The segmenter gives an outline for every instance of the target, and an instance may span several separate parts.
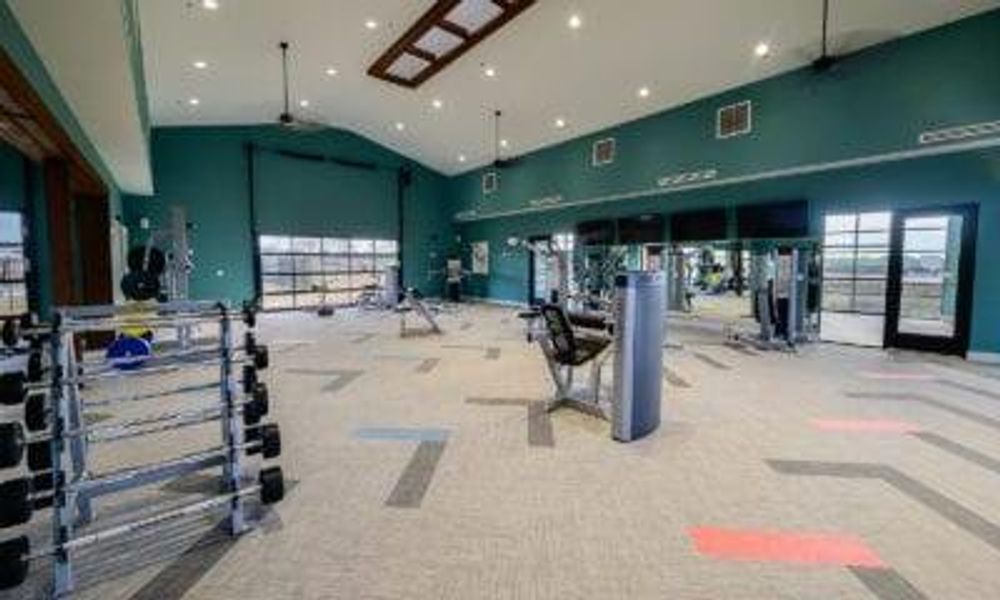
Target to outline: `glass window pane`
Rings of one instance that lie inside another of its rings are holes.
[[[320,274],[310,275],[301,275],[297,274],[295,277],[295,290],[298,292],[321,292],[325,290],[325,281],[324,276]]]
[[[325,277],[326,284],[328,290],[338,290],[350,288],[350,275],[346,274],[337,274],[333,275],[327,274]]]
[[[23,280],[25,275],[24,260],[22,248],[18,247],[0,247],[0,279],[7,281],[12,281]]]
[[[322,258],[318,255],[299,255],[294,257],[294,265],[296,273],[317,273],[322,272]]]
[[[287,252],[291,250],[291,238],[287,236],[260,235],[260,251],[263,253],[274,253]]]
[[[312,308],[316,307],[324,301],[324,295],[320,293],[308,293],[306,294],[296,294],[295,299],[295,308]]]
[[[889,234],[887,230],[883,232],[862,232],[858,234],[858,245],[864,247],[887,247],[889,243]]]
[[[943,252],[947,242],[947,230],[943,229],[936,230],[907,230],[905,234],[903,248],[903,252],[916,251],[926,251]]]
[[[876,212],[874,213],[860,213],[858,220],[858,229],[862,231],[871,231],[888,230],[891,222],[891,212]]]
[[[905,222],[905,230],[920,229],[943,229],[947,227],[948,223],[948,217],[933,216],[935,217],[915,217],[907,218]]]
[[[324,255],[322,258],[322,267],[324,271],[328,273],[333,272],[347,272],[349,269],[350,261],[348,255]]]
[[[883,252],[859,251],[857,259],[857,276],[860,278],[873,278],[878,277],[883,278],[887,277],[888,265],[888,252]]]
[[[20,213],[6,211],[0,213],[0,243],[4,243],[19,244],[23,243],[22,217]]]
[[[826,215],[824,221],[824,228],[827,233],[836,232],[854,231],[856,227],[856,215],[852,214],[846,215]]]
[[[300,237],[292,238],[292,251],[299,253],[314,253],[318,254],[321,250],[322,242],[320,238]]]
[[[328,254],[333,253],[347,253],[349,250],[349,240],[342,238],[323,238],[323,252]]]
[[[397,254],[397,242],[394,240],[375,240],[375,252],[381,254]]]
[[[293,278],[288,275],[264,275],[262,278],[263,290],[265,294],[279,292],[290,292],[293,288]]]
[[[836,233],[827,232],[824,238],[824,247],[853,247],[856,242],[856,235],[854,232]]]
[[[388,266],[394,266],[398,264],[398,259],[396,255],[378,255],[376,258],[376,262],[375,266],[376,270],[380,271],[384,271]]]
[[[293,272],[294,264],[291,256],[283,255],[261,255],[261,268],[263,273],[281,273],[288,274]]]
[[[294,307],[294,298],[291,294],[283,295],[264,295],[262,301],[262,305],[265,310],[289,309]]]
[[[374,240],[356,239],[352,239],[350,242],[350,249],[351,253],[366,253],[370,254],[374,252]]]
[[[377,286],[378,282],[378,278],[376,274],[372,273],[353,273],[351,276],[351,287],[355,289],[360,289],[373,286]]]
[[[364,271],[373,271],[375,267],[374,255],[370,254],[357,254],[351,256],[351,272]]]

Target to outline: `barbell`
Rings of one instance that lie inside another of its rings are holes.
[[[179,412],[138,419],[126,423],[87,429],[83,428],[63,432],[63,437],[83,437],[90,443],[106,443],[175,430],[222,419],[223,406],[184,412]],[[42,471],[51,467],[51,456],[48,451],[49,443],[53,438],[50,434],[26,436],[23,426],[16,422],[0,423],[0,469],[16,467],[26,456],[30,471]],[[247,428],[259,425],[260,417],[266,414],[267,408],[254,399],[243,404],[243,417]]]
[[[72,320],[60,323],[68,330],[81,331],[92,331],[115,328],[119,326],[127,326],[146,325],[150,327],[169,327],[196,323],[202,321],[219,319],[219,313],[215,311],[197,313],[159,314],[145,318],[108,316]],[[26,313],[18,317],[5,318],[0,334],[0,340],[8,347],[16,347],[23,339],[38,343],[43,338],[51,335],[54,329],[52,324],[39,322],[35,313]],[[240,318],[247,328],[256,328],[256,308],[252,303],[244,302],[240,310]]]
[[[155,365],[141,371],[122,371],[114,367],[114,361],[111,368],[85,371],[81,374],[60,377],[60,382],[72,384],[102,379],[123,377],[137,374],[153,375],[171,371],[178,365],[171,358],[189,365],[196,364],[210,365],[220,361],[220,357],[203,358],[216,351],[203,349],[170,354],[155,360],[163,359],[164,365]],[[32,393],[45,392],[51,389],[51,383],[41,381],[41,373],[31,369],[29,364],[28,371],[12,371],[0,374],[0,405],[17,405],[25,402]],[[268,346],[254,342],[252,353],[243,348],[244,354],[241,360],[252,364],[244,364],[244,376],[248,373],[245,367],[251,367],[254,371],[270,368]],[[123,364],[135,360],[135,358],[125,358]],[[255,372],[253,382],[257,381]],[[41,363],[39,356],[38,369]]]
[[[21,585],[27,578],[31,561],[47,558],[59,554],[68,553],[115,539],[195,514],[199,514],[226,507],[233,499],[259,494],[261,502],[266,505],[274,504],[284,498],[284,478],[280,467],[273,466],[261,470],[256,484],[225,494],[183,506],[119,525],[72,538],[64,542],[33,550],[27,535],[0,542],[0,589],[8,589]]]
[[[241,405],[246,425],[255,424],[269,412],[269,391],[266,384],[258,381],[254,384],[252,389],[248,395],[251,399],[236,403],[237,407]],[[48,397],[43,394],[29,395],[25,405],[24,423],[28,431],[35,432],[47,429],[50,423],[49,418],[51,410],[48,404]],[[154,424],[158,422],[174,420],[190,416],[191,410],[186,413],[178,412],[169,412],[156,416],[143,418],[116,425],[116,428]],[[201,411],[208,411],[212,414],[216,411],[222,410],[225,405],[221,402],[217,402],[213,407],[211,404]],[[192,386],[193,389],[205,389],[218,386],[217,382],[212,386]],[[85,406],[93,406],[88,402]]]
[[[48,471],[28,477],[17,478],[0,483],[0,528],[6,528],[30,522],[34,510],[52,505],[52,495],[39,493],[52,491],[58,475]],[[226,445],[198,452],[174,459],[140,467],[136,467],[104,476],[89,477],[80,482],[64,484],[66,488],[73,491],[83,491],[99,487],[112,480],[117,486],[125,480],[135,480],[171,467],[176,467],[226,455],[232,449]],[[280,430],[277,424],[268,424],[245,431],[244,443],[232,447],[252,455],[260,454],[264,460],[280,457],[282,448]]]

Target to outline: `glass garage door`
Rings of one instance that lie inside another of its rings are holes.
[[[314,308],[322,304],[345,306],[355,304],[365,291],[381,284],[386,267],[398,263],[398,246],[395,240],[262,235],[260,239],[260,254],[264,310]]]
[[[892,213],[887,212],[828,214],[824,220],[823,279],[821,337],[827,341],[879,347],[883,346]]]

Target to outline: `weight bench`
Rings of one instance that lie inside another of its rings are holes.
[[[536,336],[546,358],[547,365],[556,388],[554,397],[546,408],[550,411],[565,406],[611,421],[611,409],[603,405],[600,398],[601,370],[610,353],[612,339],[609,335],[584,332],[573,326],[571,319],[563,308],[556,304],[545,304],[540,309],[540,314],[545,326],[544,333]],[[587,364],[591,366],[587,388],[579,390],[573,390],[574,369]]]
[[[403,297],[401,301],[394,310],[400,315],[400,337],[407,337],[411,335],[430,334],[439,334],[443,333],[436,320],[431,310],[423,300],[421,295],[415,288],[408,288],[403,292]],[[421,316],[426,322],[428,326],[425,330],[416,330],[407,326],[407,315],[414,312]]]

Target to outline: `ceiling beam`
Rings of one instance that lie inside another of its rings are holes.
[[[432,63],[437,60],[438,56],[417,46],[411,46],[406,49],[406,53],[407,53]]]

